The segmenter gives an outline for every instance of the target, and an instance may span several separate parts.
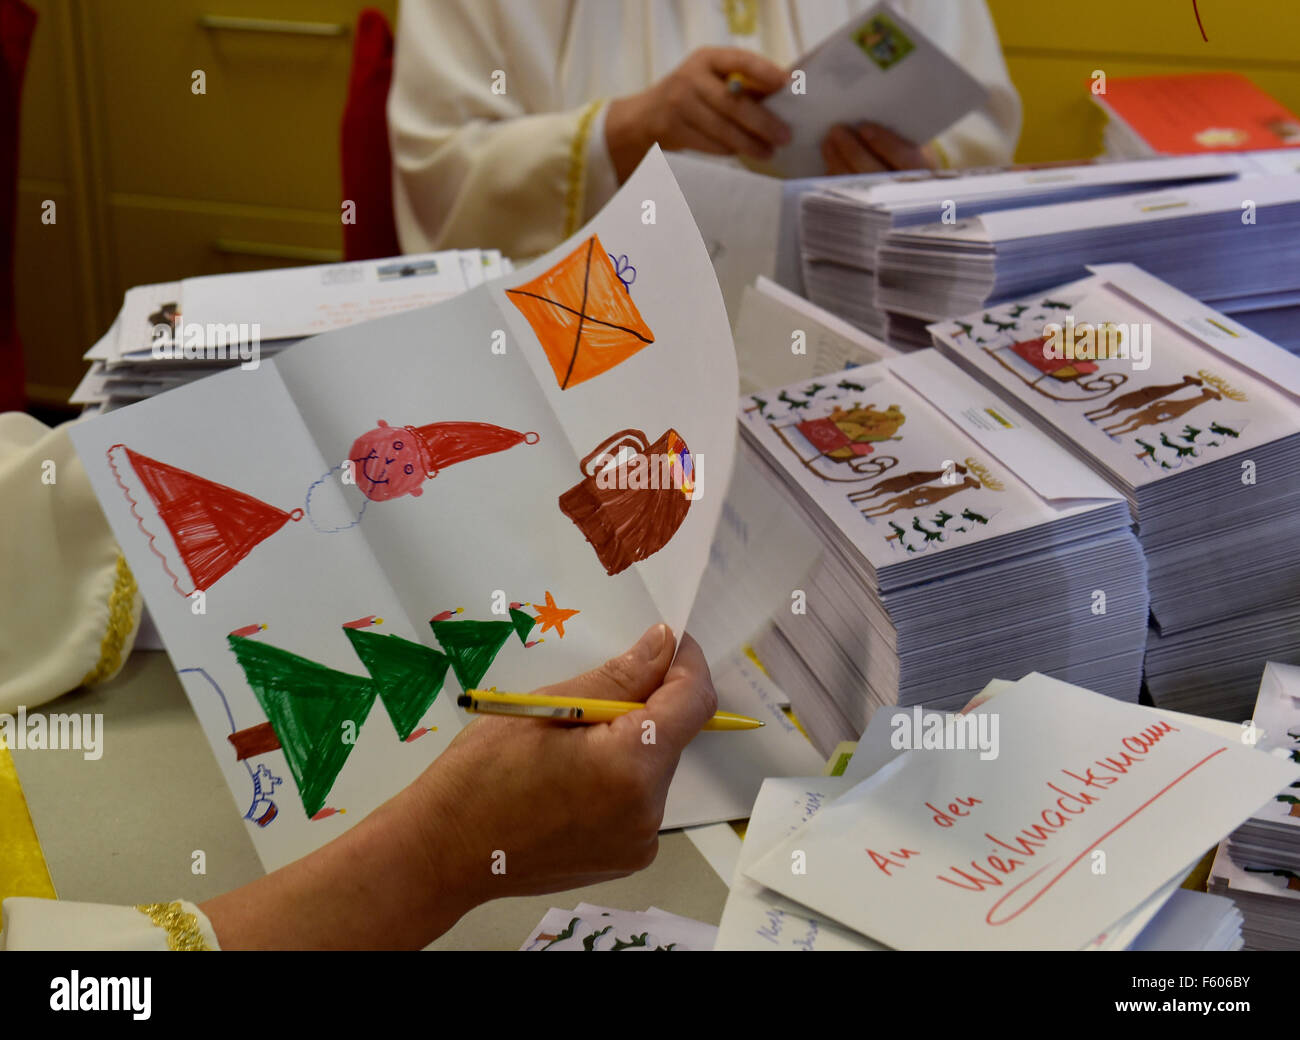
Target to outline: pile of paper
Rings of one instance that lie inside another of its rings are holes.
[[[1245,949],[1267,951],[1295,950],[1300,943],[1300,873],[1280,869],[1247,871],[1233,863],[1225,840],[1219,847],[1212,865],[1208,885],[1209,892],[1230,898],[1243,916],[1242,934]]]
[[[755,647],[822,753],[860,733],[878,708],[889,705],[960,706],[997,674],[1039,668],[1122,699],[1137,700],[1148,607],[1143,559],[1123,499],[1079,461],[1005,406],[991,392],[932,350],[742,398],[743,447],[781,493],[769,508],[793,508],[823,541],[823,558],[791,594]]]
[[[1232,861],[1247,872],[1300,878],[1300,782],[1275,795],[1228,838],[1227,847]],[[1258,746],[1300,763],[1300,667],[1270,662],[1265,669],[1249,736],[1258,742]]]
[[[1158,633],[1146,663],[1146,681],[1156,704],[1235,720],[1248,716],[1266,658],[1300,661],[1300,630],[1288,625],[1300,586],[1300,407],[1300,360],[1132,265],[1102,265],[1093,276],[1034,297],[931,327],[940,349],[1037,421],[1042,429],[1127,496],[1147,560],[1153,620]]]
[[[713,949],[718,928],[699,921],[673,914],[653,906],[644,911],[623,911],[581,902],[571,910],[551,908],[521,947],[520,951],[537,952],[580,951],[592,952],[647,951],[705,951]]]
[[[1238,72],[1217,72],[1164,76],[1108,77],[1103,90],[1090,92],[1090,99],[1108,118],[1102,135],[1106,155],[1129,158],[1160,154],[1177,155],[1257,149],[1272,149],[1300,145],[1300,119]]]
[[[905,738],[912,712],[881,713],[864,736],[843,777],[770,780],[760,792],[717,939],[718,949],[1238,949],[1242,916],[1223,900],[1178,888],[1202,853],[1244,818],[1263,796],[1300,777],[1300,766],[1241,744],[1235,727],[1124,703],[1032,673],[965,715],[943,715],[940,733],[996,732],[998,748],[992,756],[971,742],[917,743]]]
[[[109,411],[235,366],[251,369],[306,337],[382,316],[443,301],[514,269],[497,250],[455,250],[359,262],[341,263],[201,277],[131,288],[107,333],[83,357],[93,364],[70,400],[93,412]]]
[[[1197,298],[1217,301],[1300,288],[1300,175],[1286,174],[1207,183],[1150,193],[1000,211],[947,224],[935,223],[891,231],[878,251],[876,305],[883,310],[930,320],[967,313],[1080,277],[1089,263],[1132,262]]]
[[[1200,182],[1236,178],[1240,165],[1222,157],[1197,158],[1081,165],[901,178],[884,181],[830,182],[800,199],[800,238],[805,286],[810,299],[876,336],[891,340],[891,316],[879,305],[877,283],[877,251],[893,230],[933,224],[951,230],[975,217],[1000,211],[1150,191]]]

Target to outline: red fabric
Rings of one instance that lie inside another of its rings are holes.
[[[17,329],[14,272],[19,132],[22,87],[32,38],[37,20],[36,12],[19,0],[0,0],[0,411],[22,410],[26,404],[23,352]]]
[[[393,213],[392,186],[392,163],[385,106],[393,72],[394,38],[385,16],[370,8],[361,11],[357,21],[348,91],[341,128],[342,185],[344,200],[355,203],[355,222],[343,224],[345,260],[376,259],[401,253]]]

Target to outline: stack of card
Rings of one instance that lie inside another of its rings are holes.
[[[760,793],[718,934],[718,949],[1234,949],[1240,945],[1241,915],[1222,899],[1178,889],[1207,846],[1238,824],[1267,793],[1300,777],[1300,766],[1243,745],[1233,727],[1124,703],[1033,673],[965,715],[948,716],[947,734],[989,730],[1000,734],[996,752],[952,741],[921,745],[898,739],[912,712],[880,713],[855,753],[844,776],[767,781]]]
[[[1300,878],[1300,782],[1275,795],[1229,837],[1227,844],[1232,861],[1247,872],[1264,873],[1282,872],[1287,876]],[[1265,667],[1251,728],[1246,732],[1259,746],[1300,763],[1300,667],[1271,662]]]
[[[70,400],[93,412],[110,411],[237,365],[249,369],[308,336],[405,310],[439,302],[514,269],[496,250],[459,250],[375,260],[210,276],[136,287],[126,292],[122,307],[107,333],[83,356],[93,364]]]
[[[1242,933],[1246,950],[1268,951],[1295,950],[1300,944],[1300,873],[1283,869],[1247,870],[1236,865],[1231,859],[1226,840],[1218,848],[1210,873],[1208,891],[1231,899],[1243,915]]]
[[[965,314],[1082,276],[1088,263],[1133,262],[1197,298],[1215,301],[1222,310],[1231,310],[1230,300],[1267,293],[1288,293],[1300,289],[1300,176],[1288,174],[1254,176],[1141,194],[1007,210],[890,231],[877,253],[875,306],[915,320],[889,329],[894,345],[925,345],[918,321]]]
[[[580,951],[705,951],[713,949],[718,929],[703,922],[673,914],[653,906],[644,911],[622,911],[580,902],[573,910],[551,908],[519,950],[533,952]]]
[[[958,221],[1003,210],[1153,191],[1182,185],[1237,177],[1242,164],[1226,158],[1206,157],[997,171],[898,178],[890,180],[830,182],[800,199],[800,239],[806,289],[810,299],[874,335],[890,339],[891,316],[877,304],[877,252],[891,230],[933,224],[953,228]]]
[[[931,327],[939,348],[988,385],[1027,409],[1044,431],[1126,494],[1148,562],[1152,612],[1157,634],[1146,664],[1146,680],[1156,704],[1226,718],[1247,717],[1266,657],[1300,661],[1300,630],[1291,625],[1300,581],[1300,360],[1132,265],[1102,265],[1093,276],[1035,297]]]
[[[875,709],[888,705],[962,705],[995,674],[1039,668],[1122,699],[1137,700],[1148,607],[1143,560],[1121,495],[935,351],[926,351],[741,399],[744,448],[784,494],[771,508],[794,508],[826,547],[820,562],[793,593],[755,646],[822,754],[863,731]]]

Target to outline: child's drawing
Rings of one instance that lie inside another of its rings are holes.
[[[132,451],[121,443],[108,448],[108,462],[131,507],[131,512],[179,594],[187,597],[197,590],[206,590],[243,559],[263,540],[278,531],[285,523],[302,519],[303,509],[286,512],[243,493]]]
[[[637,273],[623,254],[618,257],[618,268],[594,234],[563,260],[533,280],[505,292],[531,326],[543,348],[562,391],[608,371],[654,341],[654,335],[641,316],[631,296],[630,286]]]
[[[239,491],[133,451],[121,443],[107,451],[108,464],[128,500],[135,519],[181,596],[208,589],[286,523],[307,517],[313,528],[323,533],[335,533],[357,525],[369,502],[423,494],[423,483],[451,465],[520,445],[537,443],[539,436],[481,422],[441,422],[419,427],[391,427],[381,420],[376,428],[357,437],[347,461],[310,485],[304,507],[286,512]],[[322,493],[327,484],[340,492]]]
[[[625,429],[615,433],[581,461],[582,480],[559,497],[559,509],[572,520],[595,551],[606,572],[612,576],[659,551],[672,538],[684,520],[695,493],[695,466],[686,444],[675,430],[668,430],[651,446],[641,430]]]
[[[420,497],[424,492],[423,484],[451,465],[518,446],[537,444],[540,435],[531,431],[524,433],[483,422],[438,422],[419,427],[409,426],[394,427],[379,419],[377,426],[356,438],[345,462],[329,471],[311,485],[307,493],[306,514],[313,527],[323,533],[336,533],[357,526],[371,501],[387,501],[405,496]],[[343,505],[332,492],[336,489],[342,493]]]
[[[247,762],[247,756],[238,756],[248,773],[252,791],[250,807],[244,812],[244,818],[264,828],[278,816],[279,809],[272,798],[275,788],[283,782],[281,778],[273,774],[265,764],[260,764],[255,768]],[[229,723],[232,737],[236,732],[236,725],[227,698],[215,680],[202,668],[193,667],[178,669],[178,675],[194,674],[203,678],[220,699]],[[257,630],[262,626],[250,626]]]
[[[341,626],[367,673],[366,678],[334,669],[253,638],[266,626],[249,624],[226,637],[268,721],[238,730],[227,705],[232,731],[228,739],[252,776],[256,793],[259,777],[280,783],[263,765],[254,771],[246,760],[279,749],[284,753],[299,792],[305,814],[314,821],[341,812],[324,804],[376,699],[382,703],[401,741],[408,743],[430,731],[418,725],[441,692],[450,667],[464,690],[477,687],[511,634],[528,648],[538,643],[526,639],[537,622],[547,617],[552,626],[578,613],[557,608],[549,591],[538,618],[525,613],[521,602],[511,603],[508,621],[457,620],[462,609],[443,611],[430,622],[441,651],[395,635],[371,631],[383,621],[371,614]],[[264,826],[276,817],[273,804],[269,814],[254,821]]]

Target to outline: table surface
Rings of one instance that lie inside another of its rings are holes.
[[[14,750],[13,758],[58,896],[63,900],[127,904],[184,898],[198,903],[264,875],[250,837],[201,728],[165,653],[137,650],[116,680],[93,689],[76,691],[41,709],[48,712],[103,713],[103,757],[89,762],[79,750]],[[683,832],[662,833],[658,857],[651,867],[628,878],[546,896],[496,900],[474,909],[429,948],[436,949],[518,949],[550,906],[570,907],[581,901],[634,911],[653,906],[713,924],[720,919],[728,888]],[[195,851],[203,851],[207,873],[194,874]]]

